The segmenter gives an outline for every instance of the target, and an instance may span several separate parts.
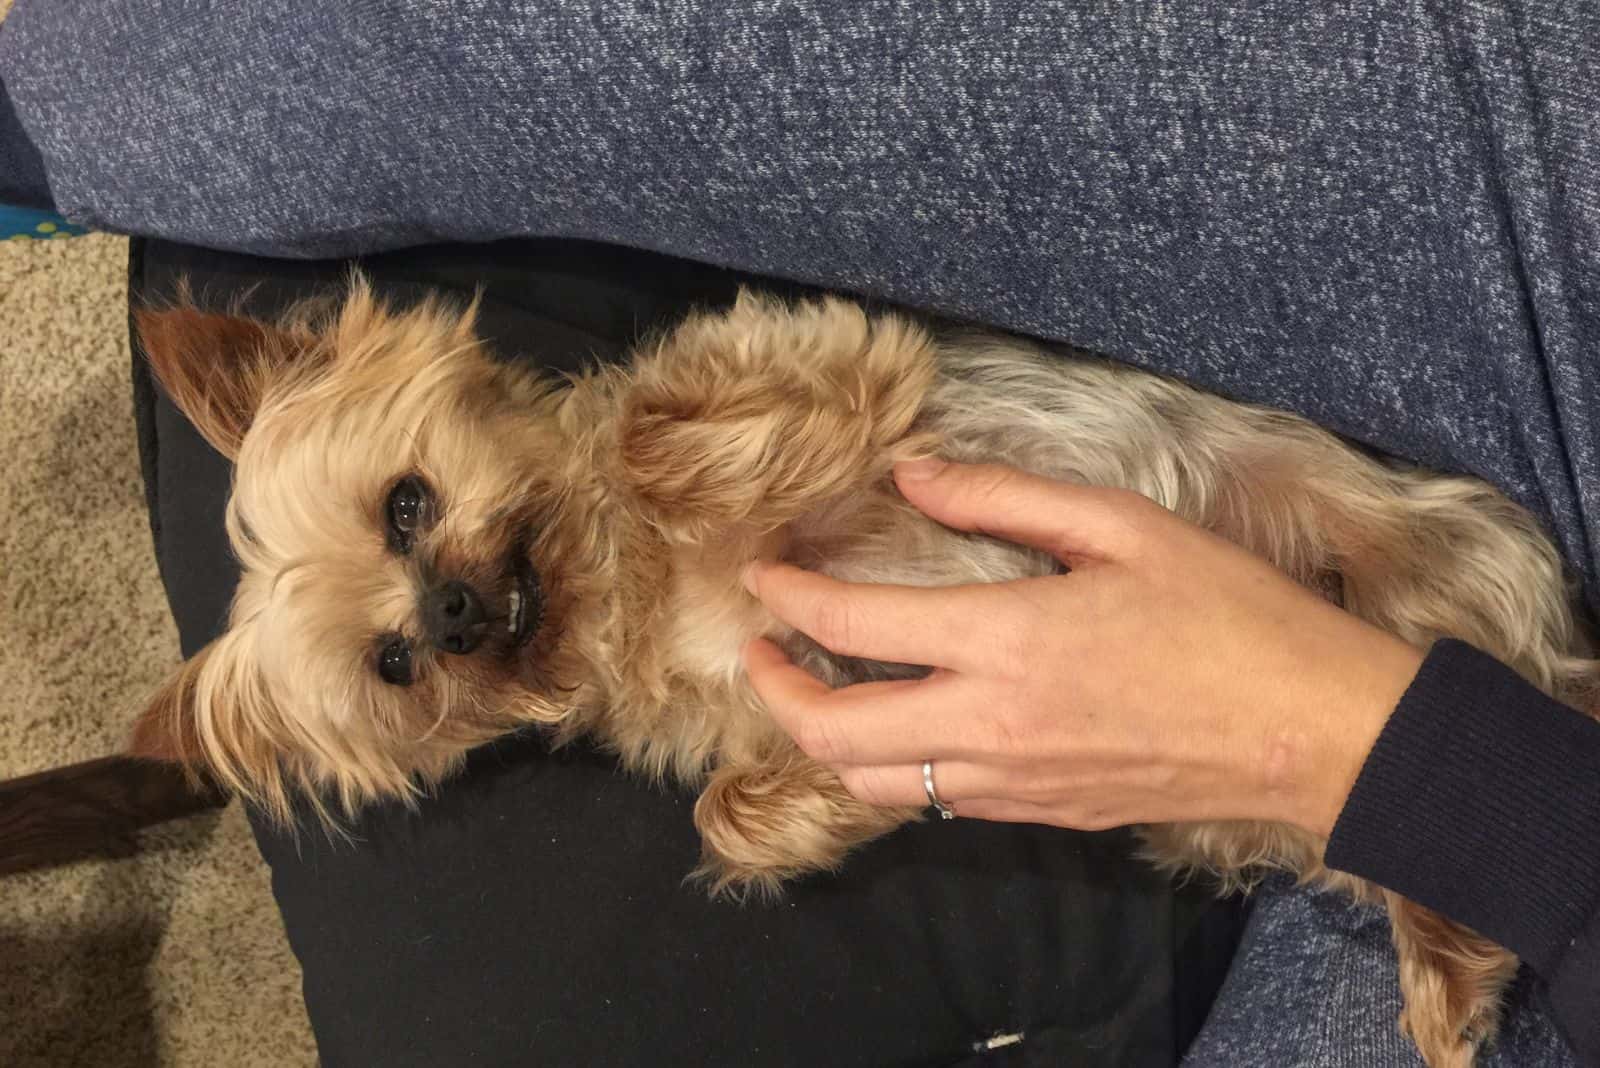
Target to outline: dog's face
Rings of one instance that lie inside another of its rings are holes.
[[[562,473],[570,446],[558,425],[559,396],[523,372],[491,361],[475,338],[471,316],[428,305],[399,315],[382,309],[359,283],[337,314],[273,327],[185,307],[139,314],[140,335],[159,379],[187,417],[237,465],[226,524],[243,571],[226,633],[178,671],[139,722],[133,751],[203,766],[225,784],[284,816],[291,793],[328,797],[347,812],[369,800],[405,796],[447,772],[468,748],[531,720],[557,720],[576,680],[565,627],[584,599],[583,537],[566,537],[572,487]]]

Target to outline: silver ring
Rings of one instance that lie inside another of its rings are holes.
[[[952,807],[942,801],[935,788],[933,774],[933,760],[925,760],[922,765],[923,784],[929,804],[938,811],[942,819],[949,820],[956,818],[956,814]]]

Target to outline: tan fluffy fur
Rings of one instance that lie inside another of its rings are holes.
[[[837,684],[906,670],[840,658],[777,625],[738,584],[744,562],[780,556],[845,579],[941,585],[1050,573],[1055,562],[1027,549],[950,531],[921,517],[896,494],[887,475],[894,460],[936,452],[952,459],[1007,463],[1058,478],[1133,489],[1267,557],[1299,581],[1338,591],[1348,609],[1416,643],[1457,635],[1497,655],[1547,691],[1587,708],[1596,678],[1555,550],[1529,515],[1483,483],[1374,460],[1298,417],[1227,401],[1148,374],[986,333],[945,333],[835,299],[789,307],[745,294],[729,312],[694,317],[620,367],[553,384],[489,360],[473,333],[472,315],[429,304],[401,313],[382,308],[358,279],[341,308],[269,327],[181,307],[141,314],[140,329],[160,380],[203,432],[238,463],[227,528],[244,570],[227,633],[180,671],[151,706],[136,735],[136,750],[189,761],[284,820],[299,795],[330,820],[379,798],[411,798],[453,770],[469,747],[530,722],[602,739],[630,769],[703,787],[695,815],[705,843],[704,873],[717,889],[771,890],[787,877],[837,866],[850,850],[918,814],[862,805],[773,725],[741,676],[737,651],[754,635],[772,635],[816,675]],[[1433,1066],[1465,1065],[1494,1025],[1499,997],[1516,961],[1481,937],[1411,903],[1321,867],[1324,843],[1286,825],[1233,823],[1149,827],[1146,839],[1159,862],[1245,885],[1266,867],[1285,868],[1389,906],[1401,963],[1408,1028]],[[549,605],[535,640],[520,650],[492,642],[467,657],[424,653],[413,687],[387,686],[372,669],[378,635],[418,633],[418,593],[431,582],[461,577],[501,605],[509,592],[508,553],[524,551],[543,581]],[[381,505],[391,485],[417,472],[441,495],[437,521],[406,559],[385,549]]]

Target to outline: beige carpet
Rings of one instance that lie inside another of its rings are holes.
[[[0,778],[104,755],[117,749],[144,695],[177,660],[175,634],[162,597],[142,503],[129,391],[125,295],[126,241],[98,237],[0,244],[0,621]],[[313,1065],[315,1056],[299,993],[300,976],[271,901],[268,874],[236,805],[221,813],[167,825],[148,834],[148,851],[133,859],[83,864],[0,879],[0,1067]]]

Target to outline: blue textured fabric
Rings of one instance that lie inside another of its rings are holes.
[[[1297,887],[1281,876],[1269,881],[1255,894],[1252,915],[1228,977],[1204,1028],[1184,1058],[1183,1068],[1236,1068],[1247,1065],[1304,1068],[1425,1068],[1415,1046],[1399,1032],[1398,968],[1385,914],[1378,908],[1352,905],[1340,894]],[[1551,1022],[1530,975],[1524,971],[1509,993],[1507,1012],[1499,1036],[1478,1058],[1478,1068],[1575,1068],[1578,1063]]]
[[[165,0],[19,0],[0,35],[0,71],[39,150],[62,212],[83,224],[273,255],[346,254],[440,239],[563,234],[623,243],[856,291],[1070,342],[1236,396],[1295,410],[1350,436],[1433,466],[1487,476],[1547,520],[1597,605],[1600,475],[1600,255],[1600,9],[1579,0],[1076,3],[1027,0],[789,0],[406,3],[390,0],[202,5]]]

